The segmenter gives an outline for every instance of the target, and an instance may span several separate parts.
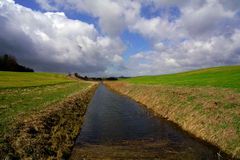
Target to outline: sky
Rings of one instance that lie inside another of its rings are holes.
[[[20,63],[32,68],[36,71],[69,73],[77,72],[84,75],[93,76],[129,76],[152,75],[173,73],[201,68],[226,65],[240,65],[240,0],[138,0],[30,0],[0,0],[0,54],[10,54],[15,56]]]

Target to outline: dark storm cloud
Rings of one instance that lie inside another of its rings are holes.
[[[20,58],[28,57],[29,55],[29,53],[33,53],[35,52],[33,46],[34,46],[30,38],[25,34],[19,30],[15,29],[12,29],[8,22],[9,21],[7,18],[0,16],[1,31],[0,34],[0,53],[2,54],[6,53],[7,54],[11,54]],[[20,55],[21,55],[21,57],[17,56]]]

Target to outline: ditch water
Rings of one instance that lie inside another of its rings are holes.
[[[104,158],[121,159],[126,159],[130,158],[133,159],[141,157],[140,159],[169,159],[177,159],[199,159],[201,160],[224,159],[217,149],[192,137],[171,123],[165,120],[155,116],[147,109],[128,97],[113,92],[107,88],[101,83],[90,103],[84,119],[84,123],[77,139],[70,159],[100,159]]]

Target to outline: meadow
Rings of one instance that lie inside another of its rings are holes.
[[[1,136],[11,128],[11,125],[17,117],[21,117],[30,115],[34,112],[37,112],[43,109],[49,105],[63,100],[67,97],[79,92],[83,89],[87,88],[91,84],[82,81],[78,81],[70,78],[65,75],[61,74],[41,73],[30,73],[8,72],[0,72],[0,134]]]
[[[163,85],[184,86],[196,86],[213,87],[230,88],[239,90],[240,88],[240,66],[221,66],[223,67],[218,67],[202,69],[191,71],[173,74],[160,75],[154,76],[142,76],[126,79],[122,79],[122,81],[131,83],[136,84],[150,84]]]
[[[64,83],[74,82],[74,80],[66,77],[66,75],[62,74],[46,73],[42,73],[24,72],[1,72],[0,70],[0,89],[13,88],[21,88],[32,87],[48,85],[53,85],[57,84]]]
[[[107,86],[120,93],[126,95],[143,104],[147,107],[152,110],[158,115],[167,119],[177,124],[182,128],[197,137],[207,141],[212,144],[213,144],[232,156],[240,158],[240,77],[240,66],[226,66],[222,67],[216,67],[180,73],[154,76],[145,76],[123,79],[117,82],[106,82]]]

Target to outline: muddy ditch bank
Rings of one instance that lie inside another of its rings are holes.
[[[129,97],[148,108],[156,115],[168,120],[189,133],[193,137],[197,138],[201,141],[203,140],[209,144],[219,149],[219,151],[231,159],[240,159],[240,136],[238,129],[235,125],[239,123],[234,123],[235,117],[231,115],[239,114],[240,116],[239,108],[226,108],[226,103],[233,103],[240,104],[239,101],[240,94],[234,93],[230,90],[225,89],[221,90],[212,88],[193,88],[150,85],[138,85],[120,82],[105,82],[105,85],[110,89],[118,93]]]
[[[4,138],[4,142],[0,146],[0,159],[39,159],[39,160],[68,158],[70,154],[75,140],[80,130],[83,123],[83,118],[86,111],[88,105],[97,88],[97,84],[93,84],[85,89],[67,98],[63,102],[58,102],[49,106],[45,109],[37,113],[34,112],[31,116],[28,116],[23,118],[19,117],[16,121],[16,123],[10,131],[12,133],[7,133]]]

